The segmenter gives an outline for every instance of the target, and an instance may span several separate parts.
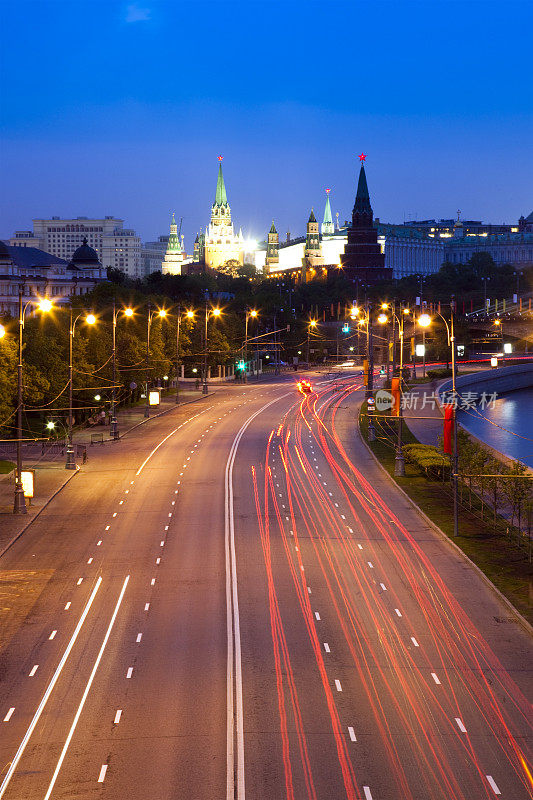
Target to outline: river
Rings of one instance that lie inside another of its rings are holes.
[[[493,404],[478,412],[460,411],[457,418],[461,425],[477,437],[495,449],[511,458],[519,460],[533,468],[533,388],[529,388],[502,395]]]

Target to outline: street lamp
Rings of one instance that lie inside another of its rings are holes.
[[[19,285],[19,331],[17,377],[17,457],[15,480],[14,503],[13,514],[27,514],[22,481],[22,427],[23,405],[23,364],[22,360],[23,344],[23,334],[25,315],[27,308],[32,302],[30,299],[24,306],[23,301],[25,284],[22,281]],[[45,313],[50,311],[53,307],[52,303],[49,299],[45,298],[40,300],[37,306],[39,310]],[[4,327],[0,325],[0,338],[4,337],[6,332]]]
[[[0,324],[0,339],[4,337],[6,333],[6,331],[4,326]]]
[[[151,312],[151,303],[148,301],[147,326],[146,360],[145,367],[146,389],[146,400],[144,414],[144,418],[149,418],[150,414],[149,395],[148,385],[149,381],[148,371],[149,369],[149,360],[150,334],[152,321],[155,317],[164,318],[166,317],[167,313],[165,309],[159,309],[156,311]]]
[[[505,350],[503,338],[503,325],[501,320],[500,319],[496,319],[495,321],[494,319],[494,324],[499,330],[501,334],[502,356],[502,362],[505,362]]]
[[[182,314],[181,309],[181,304],[178,304],[177,324],[176,337],[176,394],[175,403],[178,404],[179,402],[179,367],[180,369],[179,353],[180,331]],[[194,319],[194,311],[188,309],[185,315],[185,319]]]
[[[116,331],[118,316],[121,310],[116,310],[116,302],[114,298],[113,305],[112,334],[112,360],[113,380],[111,406],[111,412],[110,435],[114,440],[120,439],[119,433],[118,422],[116,414]],[[132,308],[128,307],[121,311],[128,318],[132,317],[134,312]],[[90,314],[86,321],[92,324],[89,320]]]
[[[315,329],[317,326],[317,320],[311,319],[308,324],[307,337],[307,369],[309,369],[310,355],[310,333],[311,329]]]
[[[248,322],[249,318],[257,318],[258,312],[254,309],[250,310],[247,310],[245,316],[245,358],[244,356],[245,366],[243,376],[243,382],[246,383],[247,381],[247,362],[248,340]]]
[[[208,322],[209,316],[213,316],[216,318],[220,316],[221,312],[220,308],[213,308],[209,310],[207,298],[206,300],[205,311],[205,320],[204,343],[204,358],[203,381],[203,387],[202,391],[205,396],[208,392],[207,375],[207,357],[208,335]]]
[[[70,310],[69,339],[69,406],[68,429],[68,436],[65,468],[74,470],[76,467],[73,444],[73,340],[76,322],[83,316],[83,313],[78,314],[73,321],[73,315],[72,304]],[[95,324],[96,320],[94,314],[85,315],[85,322],[90,325]]]

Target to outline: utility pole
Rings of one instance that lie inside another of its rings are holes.
[[[149,418],[150,414],[149,397],[148,382],[149,384],[149,377],[148,373],[149,369],[149,357],[150,337],[151,315],[151,303],[149,300],[148,304],[147,327],[146,355],[145,362],[145,368],[146,396],[145,403],[144,418]]]
[[[453,509],[454,531],[454,537],[458,537],[458,453],[457,418],[456,419],[457,409],[456,380],[455,359],[455,345],[454,322],[455,300],[453,297],[450,304],[450,315],[451,313],[450,328],[451,358],[452,362],[452,382],[453,404]]]
[[[14,514],[26,514],[27,512],[22,481],[22,438],[23,384],[22,362],[24,315],[23,303],[24,283],[19,283],[19,339],[17,375],[18,379],[17,406],[17,462],[14,501]]]

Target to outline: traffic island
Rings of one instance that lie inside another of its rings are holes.
[[[516,547],[516,533],[508,520],[497,514],[482,520],[482,506],[479,497],[472,493],[468,499],[463,498],[460,508],[459,536],[453,537],[453,502],[452,489],[445,469],[438,478],[438,470],[428,476],[407,459],[405,466],[405,476],[397,478],[394,474],[397,421],[386,415],[375,416],[374,425],[376,432],[376,441],[368,441],[368,417],[365,401],[362,405],[359,417],[359,430],[363,441],[390,478],[426,516],[428,520],[461,549],[529,623],[533,625],[533,568],[529,558],[530,549]],[[420,444],[404,423],[403,430],[403,442],[406,446]]]

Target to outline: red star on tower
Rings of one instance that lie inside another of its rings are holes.
[[[220,163],[222,161],[224,157],[221,155],[220,156],[219,154],[218,159]]]
[[[325,190],[327,195],[328,194],[329,196],[330,190],[331,192],[330,188],[326,188]]]
[[[359,156],[358,156],[361,163],[365,162],[367,155],[362,152]]]

